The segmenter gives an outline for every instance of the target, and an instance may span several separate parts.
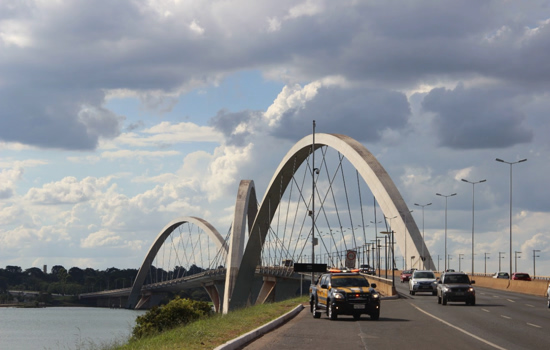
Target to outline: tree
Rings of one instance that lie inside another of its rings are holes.
[[[8,265],[7,267],[6,265],[6,271],[10,272],[8,273],[18,274],[22,273],[22,271],[21,267],[17,266],[12,266]]]
[[[36,267],[32,267],[27,269],[26,269],[24,273],[29,276],[41,279],[44,279],[44,274],[42,270]]]
[[[51,274],[55,276],[57,276],[60,270],[62,269],[66,271],[64,267],[60,265],[54,265],[51,269]]]
[[[84,284],[85,276],[85,272],[81,269],[77,267],[71,267],[73,268],[69,269],[69,274],[73,282],[80,284]]]

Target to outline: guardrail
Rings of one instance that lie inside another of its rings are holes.
[[[368,279],[370,283],[376,283],[376,289],[384,296],[390,296],[397,295],[396,289],[395,288],[391,279],[387,279],[380,277],[379,277],[372,275],[362,274]]]

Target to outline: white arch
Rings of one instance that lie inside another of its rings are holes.
[[[315,135],[315,149],[325,146],[329,146],[342,154],[357,170],[376,198],[385,216],[390,217],[397,216],[396,222],[392,223],[396,243],[401,247],[405,242],[407,232],[412,243],[410,253],[419,256],[423,245],[426,258],[426,268],[431,269],[435,267],[416,224],[407,206],[389,175],[375,157],[361,144],[348,136],[337,134],[320,134]],[[271,220],[279,204],[279,198],[278,193],[285,190],[295,172],[306,158],[311,154],[312,134],[297,142],[285,156],[274,174],[250,232],[250,237],[242,259],[229,308],[233,309],[246,306],[249,298],[255,268],[260,259],[262,246],[269,228]]]
[[[163,228],[157,236],[149,250],[140,268],[133,284],[131,292],[128,298],[127,308],[134,308],[136,305],[141,293],[141,289],[149,271],[152,263],[157,254],[167,237],[178,227],[182,224],[188,222],[196,225],[211,237],[218,247],[218,249],[224,249],[227,254],[228,247],[224,243],[224,239],[212,225],[205,220],[195,217],[188,216],[179,218],[172,221]]]
[[[229,249],[226,266],[226,275],[223,305],[223,313],[229,312],[229,302],[231,298],[237,275],[240,267],[243,254],[247,227],[246,223],[248,218],[248,230],[251,232],[253,222],[257,215],[257,199],[253,180],[241,180],[238,191],[235,207]]]

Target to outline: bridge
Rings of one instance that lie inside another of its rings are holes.
[[[293,272],[295,263],[319,263],[337,267],[366,264],[379,268],[390,268],[391,252],[396,247],[410,266],[435,270],[435,266],[410,211],[390,177],[378,160],[360,143],[346,135],[314,133],[297,142],[282,159],[271,180],[261,204],[257,199],[253,180],[242,180],[238,189],[231,227],[223,237],[206,219],[190,216],[183,216],[168,223],[158,234],[143,261],[131,288],[79,295],[81,299],[99,299],[128,308],[139,308],[155,305],[164,293],[199,287],[204,288],[212,300],[216,311],[226,313],[230,310],[269,300],[278,300],[299,294],[300,290],[309,286],[309,280],[304,281],[304,275]],[[393,232],[395,243],[379,231]]]

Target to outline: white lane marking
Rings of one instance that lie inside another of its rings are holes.
[[[511,317],[503,315],[500,316],[507,319],[511,319]]]
[[[469,332],[450,323],[431,314],[427,312],[415,305],[411,303],[410,304],[418,310],[427,315],[450,327],[451,327],[467,335],[484,343],[497,349],[503,350],[507,350],[506,349],[486,340]]]
[[[540,326],[535,324],[529,323],[526,324],[537,328],[543,328]]]
[[[533,307],[535,306],[528,304],[524,304],[529,307]]]
[[[511,299],[506,299],[510,302],[516,303],[515,302],[515,301]]]
[[[490,311],[486,309],[481,309],[481,310],[489,313]]]

